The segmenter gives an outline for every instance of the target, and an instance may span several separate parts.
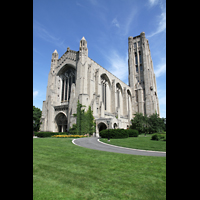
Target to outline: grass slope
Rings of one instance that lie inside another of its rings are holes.
[[[71,138],[38,138],[33,140],[33,199],[63,199],[74,200],[81,199],[85,200],[116,199],[146,199],[150,200],[159,199],[166,199],[166,157],[155,157],[131,155],[98,151],[85,148],[74,145]]]
[[[153,135],[146,135],[146,138],[144,135],[140,135],[137,137],[132,137],[121,139],[110,139],[110,142],[108,142],[108,139],[101,138],[100,141],[102,141],[102,142],[118,146],[126,147],[131,148],[138,149],[149,150],[158,151],[162,151],[166,152],[166,141],[159,141],[151,140],[151,136]]]

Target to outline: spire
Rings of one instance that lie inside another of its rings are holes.
[[[83,37],[85,36],[83,36],[80,42],[79,51],[79,58],[83,56],[86,56],[87,58],[88,54],[87,42],[86,39]],[[84,63],[83,61],[82,63]]]
[[[53,53],[58,53],[56,49],[55,50]]]
[[[83,47],[86,51],[87,47],[87,42],[85,38],[83,37],[85,36],[83,36],[80,42],[80,48]]]

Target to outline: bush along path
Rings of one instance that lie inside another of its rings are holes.
[[[92,149],[103,151],[113,152],[118,153],[131,154],[135,155],[152,156],[161,156],[165,157],[166,156],[166,152],[151,151],[135,149],[126,148],[122,147],[118,147],[113,145],[106,144],[98,141],[99,139],[95,137],[89,137],[85,138],[81,138],[72,140],[73,144],[83,147],[87,148]]]

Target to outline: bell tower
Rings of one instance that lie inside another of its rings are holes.
[[[134,110],[135,112],[139,112],[143,114],[151,115],[156,112],[155,111],[159,114],[160,114],[159,109],[159,104],[157,94],[156,80],[154,72],[152,59],[149,46],[148,39],[146,39],[145,34],[144,32],[141,32],[141,34],[137,36],[133,37],[131,35],[128,39],[128,51],[129,57],[128,61],[129,77],[128,75],[129,81],[129,85],[132,89],[132,91],[134,98],[133,97],[135,104]]]
[[[87,42],[85,38],[83,37],[80,42],[79,51],[79,59],[81,59],[82,63],[83,64],[86,60],[87,56],[88,58],[88,53]]]
[[[52,54],[51,65],[51,69],[55,69],[56,65],[57,67],[58,53],[56,49]]]

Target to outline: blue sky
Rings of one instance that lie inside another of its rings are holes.
[[[60,57],[64,54],[68,47],[73,50],[78,51],[80,39],[84,36],[87,41],[88,51],[88,56],[126,83],[128,84],[128,37],[138,35],[144,31],[149,42],[154,69],[156,75],[157,89],[160,106],[160,117],[166,117],[166,0],[55,0],[33,0],[33,105],[41,109],[43,101],[46,100],[46,91],[48,79],[48,75],[50,70],[52,53],[56,49]]]

